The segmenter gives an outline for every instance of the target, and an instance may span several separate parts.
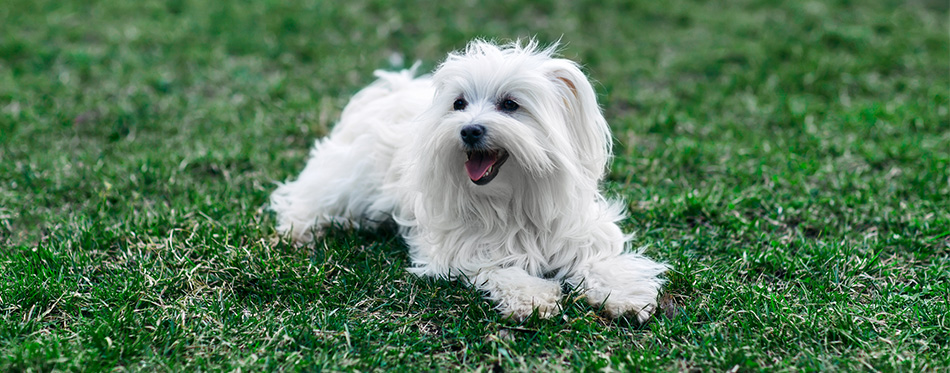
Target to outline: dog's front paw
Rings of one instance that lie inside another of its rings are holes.
[[[549,318],[557,314],[560,310],[559,302],[562,296],[560,283],[532,276],[522,269],[518,268],[502,268],[482,271],[474,280],[477,287],[488,292],[489,298],[496,303],[496,309],[503,315],[519,321],[525,320],[536,311],[540,318]]]
[[[645,302],[641,299],[632,298],[622,299],[611,299],[609,296],[606,301],[602,303],[603,309],[606,314],[612,318],[617,318],[625,316],[636,316],[638,320],[641,324],[646,322],[652,316],[656,309],[656,302]]]
[[[559,302],[561,298],[561,292],[560,285],[546,280],[544,284],[534,284],[544,286],[535,286],[522,292],[513,292],[508,296],[499,298],[497,308],[502,315],[518,321],[522,321],[530,317],[536,310],[539,317],[543,319],[550,318],[558,314],[561,308]]]
[[[604,312],[612,318],[618,318],[624,316],[636,316],[639,322],[644,323],[652,316],[657,307],[656,300],[660,289],[664,281],[658,277],[668,268],[665,264],[658,263],[640,255],[631,253],[622,255],[591,264],[584,272],[581,278],[576,278],[570,281],[575,284],[580,284],[589,303],[596,307],[603,307]]]
[[[609,287],[591,280],[592,284],[585,291],[585,296],[589,304],[595,307],[602,307],[603,312],[612,318],[619,318],[625,316],[636,316],[640,323],[645,323],[653,314],[657,307],[656,299],[658,294],[658,288],[650,284],[628,284],[625,288]]]

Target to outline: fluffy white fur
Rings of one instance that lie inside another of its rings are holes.
[[[414,77],[414,69],[397,73],[377,72],[378,80],[356,94],[345,108],[340,120],[329,136],[316,142],[307,165],[296,180],[280,185],[270,199],[277,216],[278,231],[304,243],[328,227],[374,228],[387,221],[395,221],[410,250],[413,267],[408,270],[417,275],[460,279],[486,292],[501,313],[523,320],[536,310],[542,318],[558,314],[563,282],[580,289],[592,305],[601,306],[610,316],[635,315],[642,323],[652,315],[663,280],[658,277],[667,267],[627,248],[628,238],[616,224],[623,216],[622,204],[605,198],[598,187],[611,154],[611,136],[590,83],[574,61],[554,57],[554,47],[539,48],[535,40],[500,46],[476,39],[462,52],[449,54],[432,76]],[[497,175],[483,186],[473,182],[481,168],[466,172],[467,157],[473,150],[476,158],[495,163],[484,175],[497,170]],[[478,125],[484,131],[464,133]]]

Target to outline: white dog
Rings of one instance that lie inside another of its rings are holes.
[[[502,314],[521,320],[536,312],[543,318],[558,314],[563,282],[580,289],[590,304],[601,307],[609,316],[636,315],[642,323],[653,313],[665,266],[628,249],[628,238],[616,224],[624,217],[622,204],[605,198],[598,187],[611,154],[611,136],[590,83],[575,62],[554,57],[555,47],[540,48],[534,40],[501,46],[476,39],[462,52],[449,54],[432,76],[413,77],[415,68],[398,73],[376,72],[378,80],[356,94],[342,112],[342,117],[329,136],[316,142],[307,165],[296,180],[280,185],[271,198],[271,208],[277,213],[278,231],[302,243],[313,239],[313,235],[331,226],[373,228],[394,220],[408,245],[413,266],[409,270],[417,275],[460,279],[486,292]]]

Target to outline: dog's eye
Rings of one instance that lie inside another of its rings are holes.
[[[463,110],[467,107],[467,103],[464,99],[458,98],[453,104],[453,106],[454,110],[458,111]]]
[[[499,103],[499,109],[506,112],[513,112],[517,110],[520,106],[514,101],[510,99],[506,99]]]

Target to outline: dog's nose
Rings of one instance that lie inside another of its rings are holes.
[[[474,145],[480,142],[483,138],[486,131],[484,126],[480,125],[468,125],[463,127],[460,133],[462,139],[465,144],[469,145]]]

